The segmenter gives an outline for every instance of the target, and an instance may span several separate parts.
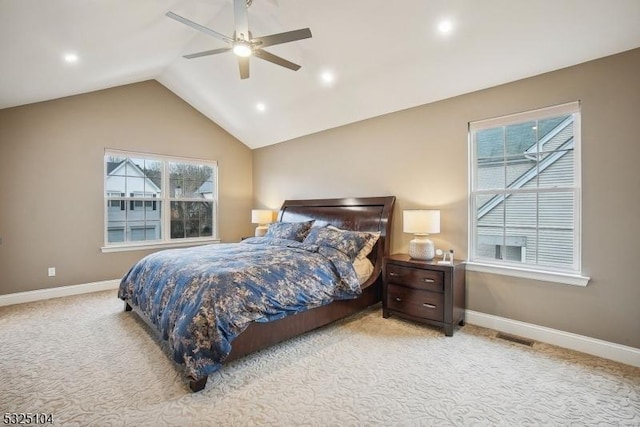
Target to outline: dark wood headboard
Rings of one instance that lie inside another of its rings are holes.
[[[380,197],[329,199],[295,200],[285,200],[279,212],[278,221],[285,222],[300,222],[313,219],[321,225],[330,224],[342,229],[361,231],[380,232],[380,238],[369,257],[375,268],[371,281],[377,278],[381,270],[383,256],[389,255],[391,226],[395,196]]]

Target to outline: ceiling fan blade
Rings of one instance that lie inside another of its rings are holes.
[[[225,47],[227,48],[222,48],[204,51],[196,53],[186,55],[182,56],[187,59],[191,59],[206,56],[213,55],[230,51],[232,49],[229,47]]]
[[[280,44],[312,37],[311,31],[308,27],[303,29],[295,30],[276,34],[259,37],[252,39],[252,43],[256,43],[259,48]]]
[[[241,79],[245,79],[249,78],[249,57],[238,57],[239,70]]]
[[[245,39],[243,40],[249,41],[250,39],[248,25],[248,16],[247,5],[246,0],[234,0],[234,7],[235,29],[235,37]]]
[[[255,49],[253,55],[259,58],[290,69],[296,71],[301,68],[301,66],[291,62],[269,52],[259,49]]]
[[[204,33],[219,39],[228,43],[232,43],[234,41],[233,39],[215,31],[194,22],[190,20],[180,16],[172,12],[167,12],[165,15],[177,21],[187,25]]]

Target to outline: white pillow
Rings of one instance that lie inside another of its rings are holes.
[[[356,258],[353,263],[353,266],[356,272],[358,279],[360,285],[367,281],[373,272],[374,267],[370,260],[366,257],[362,259]]]

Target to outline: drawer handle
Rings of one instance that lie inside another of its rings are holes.
[[[398,302],[401,302],[403,300],[399,297],[397,297],[394,299]]]
[[[390,272],[389,275],[393,277],[397,277],[401,276],[401,274],[392,272]]]
[[[435,309],[437,306],[432,304],[426,303],[422,303],[423,307],[431,309]]]
[[[423,281],[427,283],[434,283],[435,281],[434,279],[426,278],[424,278]]]

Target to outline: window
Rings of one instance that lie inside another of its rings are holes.
[[[580,250],[580,118],[579,103],[575,102],[519,114],[469,123],[470,159],[470,262],[579,276],[581,267]]]
[[[125,203],[123,200],[119,200],[115,199],[119,196],[123,196],[122,197],[126,194],[122,193],[114,192],[107,192],[107,196],[111,198],[108,204],[110,209],[111,208],[119,208],[120,210],[124,210],[125,208]]]
[[[163,156],[106,150],[104,158],[105,190],[105,247],[135,246],[181,242],[193,242],[215,239],[217,235],[216,221],[217,199],[217,163],[209,161],[189,159],[168,158]]]

